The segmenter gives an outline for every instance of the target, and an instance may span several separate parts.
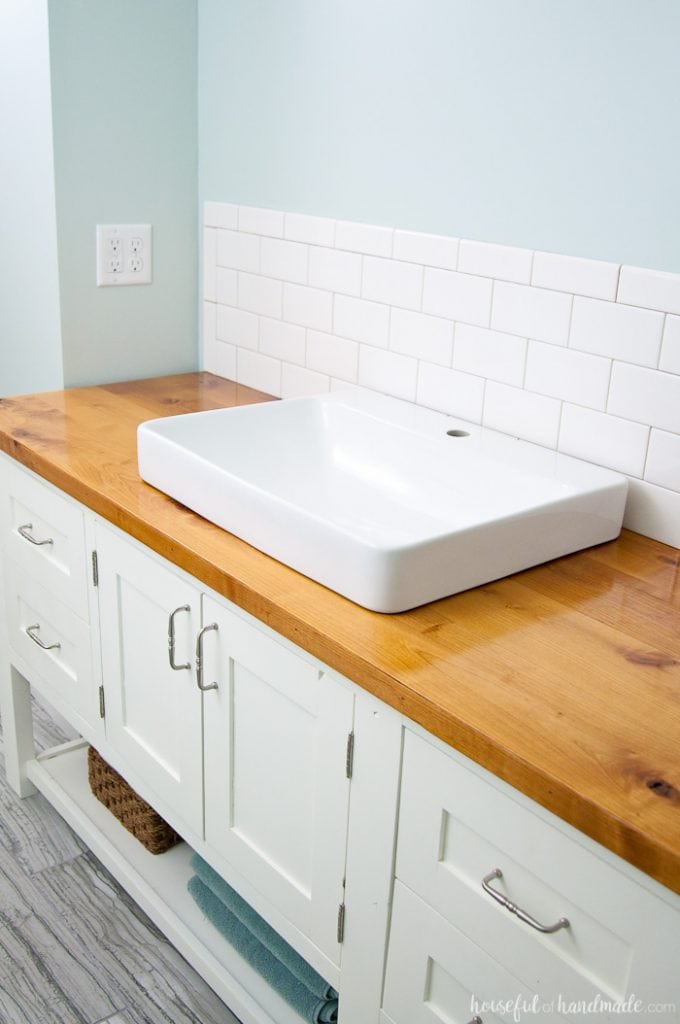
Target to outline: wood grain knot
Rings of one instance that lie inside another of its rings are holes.
[[[160,400],[160,404],[167,406],[177,405],[181,403],[181,400],[178,398],[168,396],[170,397],[165,397]]]
[[[674,666],[680,664],[680,662],[672,656],[662,652],[652,651],[623,650],[624,657],[631,663],[641,665],[661,668]]]
[[[646,781],[647,788],[657,795],[675,802],[680,802],[680,791],[670,783],[663,779],[655,778]]]
[[[659,561],[663,562],[665,564],[671,565],[676,567],[680,567],[680,555],[676,556],[672,556],[661,554],[657,556]]]

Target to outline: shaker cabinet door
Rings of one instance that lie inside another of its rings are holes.
[[[205,832],[207,842],[250,881],[275,906],[334,962],[339,963],[338,908],[342,900],[349,794],[346,754],[353,716],[353,695],[348,687],[209,597],[203,596],[203,627],[217,626],[205,634],[204,685],[218,684],[205,693],[204,716],[205,742]]]
[[[193,673],[193,646],[200,619],[200,593],[155,556],[148,555],[103,526],[98,533],[103,678],[106,704],[106,734],[109,747],[115,751],[130,776],[127,780],[181,832],[183,822],[198,835],[202,834],[202,799],[201,698]]]

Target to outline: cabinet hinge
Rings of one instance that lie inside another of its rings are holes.
[[[354,753],[354,733],[353,731],[348,734],[346,750],[346,776],[349,780],[352,778]]]
[[[339,905],[337,923],[337,942],[342,943],[344,939],[345,917],[345,904],[344,902]]]
[[[94,587],[98,587],[99,580],[98,563],[98,555],[96,550],[93,550],[91,555],[92,567],[92,578]]]
[[[100,685],[99,690],[99,708],[100,718],[105,719],[105,702],[104,687]]]

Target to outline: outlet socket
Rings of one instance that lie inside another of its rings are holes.
[[[149,284],[152,280],[152,229],[150,224],[120,224],[116,225],[97,225],[96,234],[96,266],[97,286],[112,286]]]

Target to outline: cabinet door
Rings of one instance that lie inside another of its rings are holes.
[[[343,890],[349,792],[346,758],[348,736],[352,729],[353,697],[350,689],[256,627],[204,595],[203,625],[217,624],[217,629],[205,634],[205,683],[217,682],[217,687],[204,695],[206,840],[336,964],[340,958],[337,932],[338,910]]]
[[[140,789],[140,794],[156,806],[180,830],[183,821],[195,832],[202,835],[202,803],[201,698],[193,674],[193,641],[199,626],[201,593],[173,572],[163,561],[102,527],[98,531],[97,547],[99,556],[103,678],[106,703],[106,741],[129,770],[129,782]],[[169,656],[169,622],[173,612],[175,664],[187,666],[174,671]]]

